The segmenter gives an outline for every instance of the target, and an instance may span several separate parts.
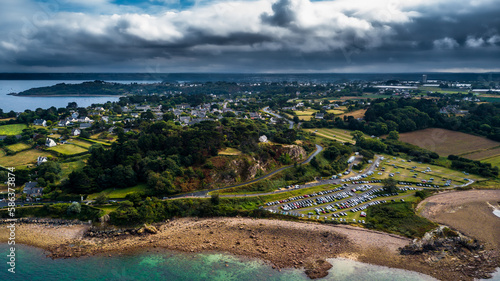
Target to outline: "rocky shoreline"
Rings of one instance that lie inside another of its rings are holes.
[[[410,239],[355,227],[340,225],[335,226],[310,223],[262,219],[236,218],[213,218],[207,219],[183,218],[131,229],[85,224],[72,221],[57,220],[53,221],[36,219],[17,222],[18,242],[42,248],[47,250],[47,256],[53,258],[63,258],[102,254],[113,255],[149,249],[153,251],[163,249],[187,252],[208,252],[215,251],[264,260],[278,270],[291,267],[303,269],[310,278],[318,278],[326,276],[331,266],[326,260],[328,258],[341,257],[353,259],[363,262],[415,271],[430,275],[441,280],[471,280],[475,277],[486,277],[491,268],[482,262],[485,258],[497,258],[498,254],[494,252],[474,249],[437,257],[432,251],[402,255],[401,250],[412,242]],[[3,227],[0,231],[0,241],[7,241],[7,231]],[[472,259],[477,259],[477,263],[471,263]]]

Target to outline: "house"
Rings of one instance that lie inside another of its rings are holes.
[[[318,119],[323,119],[324,117],[324,113],[316,113],[315,118]]]
[[[81,123],[79,127],[81,129],[86,129],[91,127],[93,125],[89,123]]]
[[[88,117],[81,117],[77,119],[77,122],[85,123],[89,123],[94,121]]]
[[[33,182],[29,181],[31,182],[26,183],[24,188],[23,191],[27,196],[28,197],[38,197],[42,196],[43,192],[43,188],[37,187],[37,182]]]
[[[187,124],[191,121],[191,117],[187,116],[181,116],[180,118],[179,116],[179,121],[182,123]]]
[[[37,126],[45,126],[43,127],[47,126],[46,124],[46,120],[41,119],[38,119],[34,120],[34,125]]]
[[[139,118],[139,113],[131,113],[131,116],[134,118]]]
[[[81,130],[76,128],[72,130],[71,135],[73,136],[77,136],[81,134]]]
[[[77,119],[79,115],[79,113],[77,112],[73,112],[71,115],[72,119]]]
[[[173,111],[174,115],[179,116],[183,113],[183,111],[178,109],[174,109]]]
[[[43,163],[48,161],[47,157],[39,156],[37,159],[37,166],[41,165]]]
[[[62,127],[70,126],[72,125],[72,121],[71,123],[70,119],[66,118],[68,119],[60,120],[57,125],[57,126]]]
[[[259,141],[262,142],[268,142],[267,136],[265,135],[263,135],[259,137]]]
[[[46,141],[45,145],[50,148],[51,147],[53,147],[57,145],[55,141],[49,138],[47,138]]]
[[[101,119],[102,120],[107,123],[109,122],[109,116],[102,116]]]
[[[250,119],[260,119],[260,114],[255,112],[250,112],[249,115]]]

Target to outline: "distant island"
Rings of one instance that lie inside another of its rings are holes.
[[[98,80],[91,82],[85,82],[78,84],[71,84],[61,83],[47,87],[32,88],[22,92],[9,94],[9,95],[22,96],[109,96],[124,95],[126,94],[140,92],[139,84],[129,84],[113,83]]]

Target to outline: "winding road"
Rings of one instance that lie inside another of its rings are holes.
[[[294,122],[281,116],[281,115],[274,113],[273,113],[269,107],[264,107],[266,108],[261,109],[265,112],[277,118],[282,118],[288,122],[289,124],[289,129],[293,129],[294,123]]]

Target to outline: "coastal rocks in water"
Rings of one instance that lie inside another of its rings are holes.
[[[439,262],[443,265],[449,265],[455,271],[462,272],[463,274],[473,278],[490,278],[492,272],[494,272],[500,261],[498,253],[494,251],[485,251],[483,246],[479,242],[464,235],[445,226],[441,226],[425,234],[423,238],[419,239],[415,239],[412,243],[402,248],[400,252],[403,255],[421,255],[428,264],[432,264]]]
[[[308,277],[312,279],[322,278],[328,275],[328,270],[333,267],[330,263],[324,260],[318,260],[313,263],[306,266],[306,268],[305,272]]]

